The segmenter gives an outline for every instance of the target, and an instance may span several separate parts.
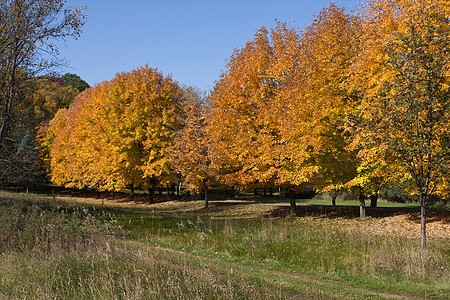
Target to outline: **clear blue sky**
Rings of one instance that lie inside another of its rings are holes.
[[[329,4],[330,0],[119,0],[67,0],[69,6],[86,4],[87,20],[81,38],[68,40],[65,46],[60,46],[61,55],[71,67],[60,72],[76,73],[91,85],[112,79],[117,73],[131,70],[147,64],[151,67],[156,67],[166,75],[171,74],[173,78],[182,84],[195,85],[207,92],[212,89],[233,50],[244,45],[246,41],[251,40],[256,30],[264,26],[268,29],[276,25],[275,19],[292,24],[301,29],[310,24],[314,15]],[[362,0],[336,0],[335,3],[354,10]]]

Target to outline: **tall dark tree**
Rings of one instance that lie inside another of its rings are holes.
[[[20,92],[26,84],[28,79],[40,73],[51,70],[61,64],[57,58],[58,52],[56,41],[65,39],[70,36],[76,38],[80,35],[84,20],[84,15],[80,9],[68,7],[65,0],[2,0],[0,4],[0,145],[2,144],[7,134],[11,132],[16,122],[14,117],[17,107],[23,100],[20,96]]]
[[[26,134],[20,143],[16,152],[12,155],[10,164],[8,164],[7,178],[6,178],[9,183],[13,183],[25,186],[28,194],[28,192],[31,186],[35,184],[42,184],[45,180],[45,174],[41,159],[40,158],[40,152],[34,138],[31,134]]]
[[[58,58],[58,49],[56,42],[70,37],[79,38],[84,21],[84,14],[80,8],[72,8],[66,5],[66,0],[1,0],[0,5],[0,174],[0,179],[8,176],[6,171],[16,167],[16,160],[20,144],[27,134],[33,135],[35,121],[29,113],[30,102],[36,76],[52,72],[63,63]]]
[[[77,89],[80,92],[84,91],[85,89],[90,87],[90,85],[79,76],[75,74],[67,73],[62,76],[61,77],[62,82],[68,86],[70,86]]]

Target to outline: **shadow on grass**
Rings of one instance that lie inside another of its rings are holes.
[[[201,196],[194,197],[189,195],[154,195],[152,204],[149,200],[149,195],[144,193],[135,194],[135,199],[131,202],[129,194],[122,192],[116,192],[112,200],[110,192],[99,192],[91,190],[77,190],[67,189],[58,193],[62,196],[70,196],[95,200],[96,204],[93,205],[95,209],[110,213],[135,214],[148,214],[151,210],[153,204],[169,202],[175,201],[179,202],[202,201]],[[216,202],[212,200],[208,208],[197,206],[193,208],[178,206],[164,208],[156,207],[154,211],[158,213],[168,213],[176,215],[180,214],[189,215],[197,215],[221,212],[225,211],[231,207],[241,205],[273,205],[264,216],[271,218],[279,218],[292,217],[289,206],[274,206],[282,200],[287,200],[279,197],[267,198],[259,196],[248,195],[246,196],[239,196],[239,200],[245,202],[230,201]],[[296,217],[311,216],[333,219],[334,218],[343,218],[350,219],[359,218],[359,206],[340,206],[299,204],[296,208]],[[390,217],[398,215],[407,215],[410,221],[416,223],[420,223],[420,208],[394,207],[366,207],[366,216],[374,218],[379,218]],[[438,222],[450,223],[450,211],[445,209],[427,209],[427,223]],[[122,207],[116,207],[108,205],[108,202],[126,204]],[[53,208],[53,204],[50,202],[41,206],[48,209]],[[229,197],[218,197],[214,200],[225,200],[230,199]]]
[[[359,206],[334,206],[312,205],[297,205],[295,216],[297,217],[312,216],[332,219],[335,218],[343,218],[348,219],[359,218]],[[379,218],[391,217],[399,215],[407,215],[409,220],[416,223],[420,223],[420,209],[410,208],[378,208],[366,207],[366,217]],[[450,224],[450,211],[444,210],[429,209],[427,212],[427,223],[438,222],[443,222],[446,224]],[[281,206],[273,209],[265,216],[270,217],[285,217],[292,216],[290,212],[290,207],[285,206]]]
[[[175,195],[154,195],[152,203],[150,203],[148,194],[135,194],[134,201],[130,200],[130,195],[123,192],[116,192],[114,199],[111,199],[111,193],[103,192],[99,193],[94,191],[79,191],[74,194],[70,191],[71,195],[81,197],[126,204],[134,204],[149,205],[145,207],[114,208],[110,207],[106,209],[111,212],[125,212],[132,213],[131,210],[141,214],[147,212],[153,204],[175,201],[181,202],[198,201],[202,200],[201,196]],[[259,205],[270,204],[274,205],[285,199],[276,196],[272,198],[250,195],[237,197],[244,202],[215,202],[212,199],[208,208],[203,207],[194,209],[176,208],[172,207],[170,212],[176,214],[180,213],[187,214],[203,214],[220,212],[224,211],[233,206],[259,204]],[[344,218],[348,219],[359,218],[359,206],[347,206],[315,205],[301,204],[296,207],[296,217],[313,216],[325,218]],[[390,217],[398,215],[407,215],[409,220],[416,223],[420,223],[420,208],[400,207],[366,207],[366,217],[379,218]],[[450,223],[450,211],[445,209],[427,209],[427,223],[438,222]],[[276,206],[264,216],[274,218],[279,218],[290,217],[291,215],[289,206]],[[214,200],[229,200],[229,196],[219,197]]]

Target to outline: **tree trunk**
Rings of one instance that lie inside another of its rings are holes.
[[[420,196],[421,196],[421,251],[422,257],[424,257],[426,253],[426,207],[425,209],[426,201],[426,195],[422,192]]]
[[[258,195],[257,188],[254,188],[253,191],[254,196],[257,196]]]
[[[135,191],[134,184],[131,184],[130,191],[130,200],[133,201],[135,200]]]
[[[208,189],[209,188],[205,187],[204,196],[205,204],[205,208],[208,208],[209,204],[208,197]]]
[[[149,202],[150,204],[154,203],[154,187],[152,186],[148,188],[149,196]]]
[[[378,193],[377,191],[376,193],[370,196],[370,207],[377,207]]]
[[[362,191],[361,191],[359,196],[360,208],[360,219],[363,220],[366,218],[365,201],[365,197]]]
[[[291,188],[290,191],[290,210],[291,214],[295,215],[296,213],[296,205],[295,192],[293,188]]]
[[[56,193],[54,189],[52,189],[53,204],[55,207],[56,205]]]
[[[336,191],[330,193],[330,194],[332,202],[332,205],[335,206],[336,206],[336,199],[338,195],[338,192],[334,192]]]
[[[263,196],[266,197],[267,196],[266,189],[267,188],[263,188]]]
[[[13,66],[12,73],[10,76],[9,82],[7,99],[6,104],[4,107],[2,122],[0,129],[0,144],[2,143],[5,136],[6,131],[9,129],[10,124],[9,124],[11,116],[10,116],[12,108],[12,103],[14,95],[15,76],[17,68],[17,54],[14,55],[13,63],[12,68]],[[16,45],[14,49],[15,54],[17,50],[16,37],[14,39],[14,44]]]
[[[171,193],[170,192],[171,196],[175,196],[175,193],[176,187],[175,183],[172,183],[170,187]]]
[[[159,187],[158,186],[159,196],[162,196],[162,189],[163,188]]]
[[[4,138],[7,127],[9,120],[9,114],[10,102],[8,102],[8,103],[6,106],[3,118],[2,119],[2,123],[0,129],[0,143],[2,143]]]
[[[271,186],[269,189],[269,197],[273,197],[273,189]]]
[[[111,199],[115,199],[115,194],[113,189],[111,192]]]

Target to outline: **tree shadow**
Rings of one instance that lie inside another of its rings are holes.
[[[197,213],[195,214],[204,213],[212,213],[225,211],[229,208],[231,207],[235,207],[239,205],[243,205],[240,203],[225,203],[218,202],[214,203],[210,203],[208,207],[201,207],[203,208],[187,211],[187,213]]]
[[[315,205],[298,205],[296,208],[295,217],[315,216],[316,217],[332,219],[340,218],[349,219],[359,218],[359,206],[337,206]],[[399,215],[407,215],[409,221],[416,223],[420,223],[420,209],[410,208],[388,208],[380,207],[374,208],[370,207],[366,207],[366,217],[377,218],[393,217]],[[450,224],[450,211],[442,209],[427,209],[427,223],[438,222],[443,222],[446,224]],[[266,217],[286,217],[293,216],[290,211],[290,207],[285,206],[281,206],[273,209],[266,214]]]
[[[137,193],[131,201],[129,193],[121,192],[115,192],[113,200],[111,192],[99,192],[95,190],[85,189],[84,190],[59,188],[58,194],[62,196],[70,196],[95,200],[97,207],[102,206],[102,203],[106,203],[102,210],[114,212],[115,211],[129,212],[132,210],[138,213],[147,213],[153,204],[175,201],[184,202],[203,200],[201,195],[194,196],[190,195],[153,195],[153,202],[150,202],[149,193]],[[313,216],[317,217],[330,219],[339,218],[350,219],[359,218],[359,206],[342,206],[320,205],[297,205],[296,210],[295,217]],[[244,205],[264,205],[266,198],[259,196],[248,195],[244,196],[239,196],[239,200],[247,200],[247,202],[214,202],[212,199],[208,208],[203,207],[188,210],[184,207],[178,209],[173,207],[170,212],[188,214],[203,214],[221,212],[225,211],[233,206]],[[408,220],[414,223],[420,223],[420,208],[388,207],[380,207],[374,208],[370,207],[366,207],[366,217],[379,218],[392,217],[398,215],[407,215]],[[450,211],[445,209],[427,209],[427,223],[441,222],[445,224],[450,224]],[[279,218],[294,217],[291,213],[289,206],[274,206],[263,216],[269,218]],[[107,202],[111,202],[123,204],[130,204],[129,208],[114,208],[107,205]],[[140,204],[140,207],[133,207],[133,205]],[[224,197],[223,201],[231,198]],[[217,200],[222,200],[222,197],[218,197]]]

